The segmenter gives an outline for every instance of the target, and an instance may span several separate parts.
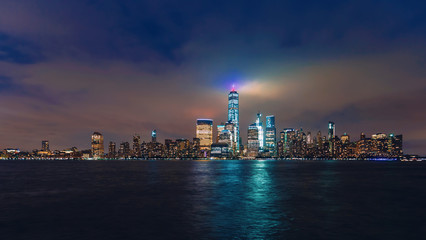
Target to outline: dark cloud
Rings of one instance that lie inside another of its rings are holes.
[[[45,58],[41,52],[41,49],[34,44],[30,42],[16,39],[0,32],[0,61],[3,61],[20,64],[29,64],[41,61]]]

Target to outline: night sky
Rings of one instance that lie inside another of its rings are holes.
[[[335,121],[338,136],[346,132],[351,135],[351,140],[358,140],[361,131],[369,135],[379,132],[404,134],[404,153],[426,154],[426,2],[417,0],[351,1],[220,1],[148,1],[104,0],[94,1],[0,0],[0,148],[18,147],[24,150],[40,149],[43,138],[49,140],[52,149],[62,149],[75,146],[82,150],[90,148],[90,136],[95,130],[103,133],[106,141],[131,141],[133,134],[139,133],[146,142],[150,139],[150,131],[156,128],[160,142],[167,138],[194,138],[196,118],[213,118],[215,126],[227,120],[227,95],[233,83],[240,94],[240,124],[243,143],[246,143],[247,126],[255,121],[255,114],[260,110],[264,115],[275,114],[278,132],[287,127],[300,128],[315,133],[320,130],[325,134],[328,121]]]

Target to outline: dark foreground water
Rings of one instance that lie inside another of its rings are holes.
[[[185,239],[423,239],[426,233],[426,162],[412,162],[310,161],[0,161],[0,239]]]

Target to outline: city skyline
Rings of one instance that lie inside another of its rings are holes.
[[[320,130],[325,136],[328,120],[337,123],[336,135],[341,136],[345,132],[353,138],[363,132],[370,136],[379,132],[404,134],[404,152],[426,155],[426,99],[425,36],[426,18],[422,10],[425,6],[422,1],[358,2],[329,1],[325,4],[315,1],[246,2],[242,1],[191,1],[185,3],[170,1],[73,1],[69,3],[41,0],[36,2],[3,0],[0,14],[0,149],[18,147],[27,150],[40,148],[40,140],[49,139],[51,149],[64,149],[75,145],[78,149],[87,149],[91,132],[100,131],[106,139],[131,142],[134,132],[149,140],[153,129],[158,129],[158,140],[183,138],[190,139],[194,136],[193,119],[206,118],[225,123],[228,118],[226,95],[234,83],[239,93],[239,131],[242,139],[247,139],[247,126],[253,123],[257,112],[275,115],[277,134],[284,128]]]
[[[368,139],[363,131],[358,141],[351,141],[350,135],[345,132],[341,137],[336,135],[336,127],[334,122],[328,121],[327,136],[322,136],[321,131],[317,132],[316,136],[310,130],[305,133],[303,129],[285,128],[277,134],[274,115],[265,116],[266,121],[264,125],[261,112],[256,113],[256,121],[247,127],[247,141],[245,142],[241,139],[239,131],[239,95],[234,86],[228,95],[228,122],[216,124],[216,137],[214,137],[214,120],[202,118],[196,120],[195,131],[195,137],[191,140],[183,138],[174,139],[165,139],[164,145],[157,141],[157,129],[152,129],[151,134],[151,141],[144,142],[139,134],[133,134],[132,150],[129,141],[122,141],[117,152],[117,142],[109,141],[107,154],[105,150],[104,137],[101,133],[95,131],[91,137],[91,149],[78,150],[78,148],[72,147],[61,151],[57,150],[51,151],[48,140],[43,140],[41,150],[34,149],[29,156],[55,158],[101,159],[108,158],[112,159],[121,158],[189,158],[193,159],[206,158],[239,158],[243,157],[256,158],[331,158],[339,159],[356,158],[364,159],[369,158],[384,158],[401,159],[403,155],[403,135],[396,135],[392,133],[375,133]],[[23,156],[18,148],[4,149],[4,157],[14,157]]]

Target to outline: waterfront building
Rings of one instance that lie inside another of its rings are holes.
[[[102,158],[104,154],[104,142],[103,136],[102,134],[98,132],[94,132],[92,135],[91,140],[91,151],[92,157],[96,159],[98,158]]]
[[[226,129],[224,131],[223,129],[220,135],[219,134],[219,139],[218,143],[225,143],[227,144],[229,148],[228,152],[232,152],[233,146],[232,132]]]
[[[330,121],[329,120],[328,127],[328,140],[330,140],[334,138],[335,136],[335,123]]]
[[[140,157],[141,151],[141,139],[140,135],[136,134],[133,137],[133,155],[137,157]]]
[[[213,120],[209,119],[197,119],[196,130],[196,138],[200,139],[200,149],[203,150],[210,150],[212,142],[213,134]]]
[[[218,142],[220,143],[215,143],[211,145],[211,152],[210,156],[215,158],[219,158],[224,159],[230,157],[229,147],[227,143],[226,143]],[[226,131],[228,130],[223,130]]]
[[[394,157],[402,158],[403,156],[403,135],[398,135],[390,134],[389,136],[391,143],[391,148],[390,153],[391,151],[391,156]]]
[[[111,141],[109,142],[108,151],[109,149],[108,156],[110,158],[115,158],[116,156],[116,143]]]
[[[336,140],[334,139],[336,135],[335,134],[335,123],[330,121],[329,120],[328,127],[328,136],[329,148],[329,152],[331,155],[331,157],[335,157],[336,156],[335,153],[336,149],[335,144]]]
[[[293,155],[293,146],[295,141],[296,133],[295,129],[291,128],[285,128],[282,133],[283,133],[281,137],[283,142],[283,153],[284,157],[292,157]]]
[[[276,133],[275,120],[275,116],[273,115],[269,115],[271,116],[266,116],[266,125],[265,144],[265,150],[269,151],[271,154],[271,156],[275,156],[276,150]]]
[[[253,157],[254,157],[258,156],[259,152],[260,145],[259,144],[259,129],[255,122],[254,124],[251,124],[248,128],[248,135],[247,148],[247,152],[248,156]]]
[[[229,145],[230,149],[228,150],[233,154],[237,153],[237,140],[236,142],[234,136],[236,133],[236,125],[233,123],[228,121],[228,122],[225,123],[225,130],[228,130],[231,136],[232,143],[230,144]]]
[[[176,156],[177,148],[176,142],[171,139],[165,139],[165,157],[168,158],[174,158]]]
[[[120,145],[118,153],[120,157],[122,157],[126,158],[130,157],[131,153],[130,155],[130,146],[129,142],[124,142],[120,143]]]
[[[154,131],[153,129],[151,133],[152,141],[153,142],[157,142],[157,132],[154,128]]]
[[[193,138],[192,147],[192,154],[191,152],[192,157],[198,158],[196,157],[202,157],[202,155],[200,149],[200,139],[198,138]]]
[[[225,124],[223,123],[219,124],[221,125],[217,125],[217,135],[216,142],[219,142],[219,136],[222,130],[225,130]]]
[[[42,143],[42,151],[48,152],[50,151],[49,142],[48,140],[43,140]]]
[[[239,117],[239,95],[237,91],[233,87],[231,91],[228,95],[228,122],[232,123],[234,124],[233,141],[235,146],[235,150],[237,153],[240,152],[240,147],[241,143],[240,138]]]
[[[160,144],[162,143],[155,141],[155,142],[153,141],[147,144],[148,150],[148,158],[163,158],[164,156],[164,151],[163,144]]]
[[[186,139],[176,139],[176,143],[177,147],[176,157],[181,158],[185,158],[190,156],[189,152],[190,145],[190,141]],[[201,146],[200,147],[201,149]]]
[[[261,118],[262,116],[260,112],[257,115],[256,121],[255,123],[258,129],[258,133],[259,149],[261,151],[263,151],[265,146],[264,136],[264,132],[263,123]]]

